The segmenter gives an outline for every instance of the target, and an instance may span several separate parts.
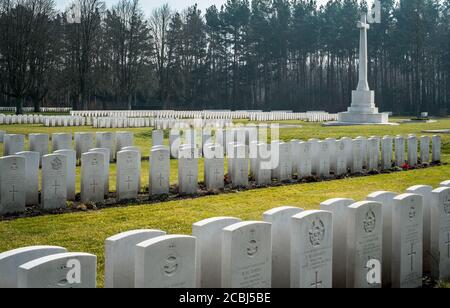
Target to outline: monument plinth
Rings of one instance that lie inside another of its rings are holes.
[[[389,121],[389,115],[386,113],[379,113],[379,111],[375,104],[375,92],[370,90],[368,82],[368,64],[367,41],[367,30],[371,28],[367,21],[367,17],[364,13],[357,25],[360,30],[360,42],[359,65],[359,81],[357,89],[352,92],[352,98],[351,107],[349,107],[347,112],[339,113],[338,118],[338,122],[327,123],[326,125],[366,125],[371,124],[388,125],[392,125]]]

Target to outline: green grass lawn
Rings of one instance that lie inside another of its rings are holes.
[[[142,228],[151,228],[164,230],[171,234],[191,234],[191,224],[197,221],[216,216],[233,216],[248,220],[260,220],[264,211],[283,205],[293,205],[308,209],[317,209],[320,203],[330,198],[340,197],[363,200],[369,193],[380,190],[387,190],[400,193],[410,186],[418,184],[424,184],[436,186],[442,181],[450,179],[450,165],[444,165],[439,167],[388,174],[316,183],[294,185],[253,190],[242,192],[155,204],[105,209],[97,211],[35,217],[0,222],[0,251],[4,251],[30,245],[59,245],[67,248],[71,251],[79,251],[92,253],[98,256],[98,285],[103,287],[104,259],[104,242],[107,237],[125,231]],[[282,140],[315,138],[370,136],[375,135],[379,136],[415,133],[420,135],[423,129],[443,129],[450,128],[450,118],[431,124],[410,124],[391,127],[372,126],[368,127],[342,127],[324,128],[317,124],[301,123],[302,128],[282,129],[281,136]],[[0,126],[0,130],[5,130],[9,133],[46,133],[70,131],[98,131],[91,128],[46,128],[39,126],[13,125],[15,126]],[[151,145],[150,129],[126,129],[135,133],[135,143],[148,153]],[[450,162],[450,135],[443,135],[444,162]],[[143,183],[148,181],[148,162],[143,162]],[[176,181],[176,162],[172,161],[172,181]],[[112,175],[111,188],[115,185]],[[111,174],[115,172],[112,165]]]

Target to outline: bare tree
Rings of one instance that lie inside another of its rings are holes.
[[[166,77],[167,69],[167,34],[169,30],[170,23],[172,14],[172,11],[167,3],[161,7],[154,10],[151,15],[150,19],[150,23],[151,33],[154,40],[154,44],[155,48],[154,53],[156,60],[156,66],[158,78],[159,86],[159,97],[160,101],[164,103],[167,97],[168,86],[167,85],[167,75]]]
[[[17,113],[21,114],[25,97],[27,96],[36,76],[34,73],[38,66],[40,70],[45,70],[44,66],[38,64],[38,53],[45,52],[45,49],[38,51],[42,46],[42,42],[46,40],[48,33],[47,29],[52,13],[54,4],[52,0],[0,0],[0,63],[3,68],[3,79],[5,84],[3,92],[16,100]]]
[[[150,35],[148,25],[145,20],[144,15],[139,5],[139,0],[120,0],[118,4],[114,6],[112,10],[107,12],[107,17],[105,21],[107,43],[109,47],[110,54],[112,61],[114,75],[117,82],[119,94],[118,96],[126,100],[127,109],[131,110],[133,98],[135,95],[138,84],[144,65],[148,60],[148,56],[150,47]]]

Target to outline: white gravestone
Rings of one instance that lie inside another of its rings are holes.
[[[296,139],[290,141],[290,145],[291,153],[290,152],[291,157],[292,169],[292,174],[294,175],[298,175],[298,164],[300,156],[300,154],[299,145],[300,141]],[[252,171],[252,175],[253,174],[253,170],[251,167]]]
[[[325,141],[319,141],[319,167],[318,171],[317,176],[321,178],[326,178],[330,177],[330,150],[329,143]]]
[[[440,186],[443,187],[450,187],[450,181],[445,181],[441,183]]]
[[[193,158],[192,148],[188,148],[186,149],[180,150],[180,154],[178,170],[179,194],[192,195],[197,193],[198,185],[198,158]]]
[[[363,171],[364,159],[365,152],[364,147],[365,145],[363,140],[359,139],[355,139],[354,141],[353,139],[353,144],[352,151],[353,149],[352,158],[353,159],[351,164],[350,167],[352,173],[362,173]]]
[[[287,181],[292,180],[292,163],[291,156],[290,143],[288,143],[280,142],[276,148],[278,148],[278,153],[272,153],[272,155],[279,155],[278,163],[274,166],[275,170],[274,169],[275,178],[276,178],[280,181]]]
[[[100,153],[104,154],[106,159],[104,161],[104,176],[103,180],[104,186],[104,192],[106,197],[109,193],[109,183],[110,167],[110,163],[109,159],[110,155],[110,150],[106,148],[93,148],[95,149],[90,149],[89,152],[96,153]]]
[[[153,130],[152,133],[152,146],[160,146],[164,145],[164,131],[160,130]]]
[[[62,253],[47,256],[31,261],[20,266],[18,272],[18,287],[21,288],[96,288],[96,276],[97,256],[84,253]]]
[[[28,206],[39,205],[39,174],[40,154],[36,152],[30,152],[26,151],[17,153],[17,155],[25,157],[26,162],[25,163],[26,176],[25,180],[26,192],[26,205]]]
[[[217,217],[203,220],[192,225],[192,234],[197,240],[197,287],[202,288],[220,288],[222,280],[221,270],[222,258],[222,230],[226,227],[241,222],[241,219],[230,217]]]
[[[131,132],[117,132],[116,135],[116,149],[115,151],[116,153],[122,150],[122,148],[126,147],[133,146],[133,133]]]
[[[58,209],[62,209],[66,208],[67,204],[66,202],[67,198],[67,157],[62,154],[52,154],[46,155],[42,158],[42,186],[41,207],[46,210]]]
[[[347,223],[348,207],[356,202],[352,199],[336,198],[334,199],[330,199],[320,204],[320,209],[324,211],[331,212],[333,215],[333,263],[333,287],[338,288],[346,288],[347,270],[347,250],[342,248],[347,246]]]
[[[73,149],[72,138],[72,134],[68,133],[56,133],[52,134],[52,148],[53,152],[60,150],[71,150]]]
[[[367,198],[367,200],[372,201],[378,202],[382,204],[383,226],[383,237],[382,244],[383,242],[382,253],[382,260],[384,260],[382,263],[382,286],[385,288],[391,288],[391,270],[392,248],[392,239],[393,235],[392,230],[392,219],[393,211],[394,199],[397,195],[396,193],[383,191],[379,191],[371,194]]]
[[[105,187],[104,182],[104,161],[106,158],[103,153],[84,153],[81,158],[81,201],[84,203],[94,202],[95,203],[103,202],[105,193],[104,190]]]
[[[347,156],[346,146],[344,142],[345,141],[340,140],[336,142],[335,151],[335,155],[336,165],[334,171],[336,176],[341,176],[347,174],[348,170],[347,161]]]
[[[381,141],[381,166],[382,170],[388,170],[392,168],[393,154],[393,138],[389,136],[385,136]]]
[[[118,234],[108,238],[105,242],[105,288],[134,288],[135,282],[135,255],[136,245],[140,243],[158,236],[162,236],[166,234],[165,232],[158,230],[144,230],[133,230]]]
[[[141,168],[141,163],[139,159],[139,153],[135,151],[131,151],[125,150],[117,153],[117,167],[116,192],[118,201],[134,199],[137,199],[138,195],[140,189],[139,184]]]
[[[291,249],[290,245],[291,231],[291,224],[292,216],[299,214],[304,210],[296,207],[285,206],[273,209],[263,213],[264,221],[272,224],[271,239],[272,237],[272,288],[290,288],[290,279]]]
[[[309,139],[308,142],[310,146],[311,152],[311,163],[312,167],[311,167],[313,175],[318,175],[319,169],[319,163],[320,153],[319,144],[320,140],[316,139]]]
[[[291,283],[291,288],[332,288],[333,245],[332,218],[332,213],[324,211],[305,211],[292,217],[291,240],[291,273],[290,277]]]
[[[223,149],[220,145],[216,145],[211,147],[205,147],[205,154],[211,152],[212,155],[210,159],[205,155],[204,165],[205,179],[206,188],[210,191],[224,190],[224,156]]]
[[[405,191],[408,193],[420,195],[423,197],[423,207],[422,205],[423,213],[423,269],[425,273],[430,273],[430,261],[431,263],[430,254],[430,243],[431,221],[431,200],[433,188],[432,186],[424,185],[417,185],[409,188]]]
[[[247,187],[249,184],[249,161],[247,147],[241,144],[234,146],[234,153],[236,156],[231,161],[231,181],[233,187]]]
[[[418,288],[422,287],[423,267],[423,217],[422,196],[413,194],[403,194],[396,197],[394,200],[392,226],[393,224],[392,277],[392,288]]]
[[[67,176],[66,180],[67,192],[67,200],[72,201],[76,200],[75,199],[76,193],[76,151],[72,150],[59,150],[54,152],[54,154],[60,154],[66,156],[67,168],[66,174]]]
[[[367,143],[368,151],[368,162],[367,167],[369,171],[372,170],[378,170],[379,165],[380,149],[380,140],[377,138],[369,138]]]
[[[271,155],[268,144],[262,143],[257,145],[258,150],[257,153],[255,177],[256,183],[258,185],[268,185],[272,183],[271,174],[272,174],[271,165]]]
[[[298,167],[298,178],[300,179],[310,177],[312,174],[312,160],[311,143],[307,142],[300,142],[299,145],[299,157],[297,161]]]
[[[360,140],[362,144],[362,149],[361,147],[362,153],[362,162],[363,168],[367,167],[368,159],[368,142],[367,138],[360,136],[354,139],[356,140]]]
[[[164,147],[152,149],[150,155],[150,195],[168,195],[170,191],[170,157],[169,148]]]
[[[167,235],[158,237],[139,243],[136,247],[135,272],[135,288],[196,288],[196,240],[194,237],[178,235]]]
[[[382,255],[382,207],[381,203],[370,201],[363,201],[352,204],[348,209],[347,231],[347,288],[381,288],[381,274],[369,273],[373,269],[369,262],[375,261],[380,262],[377,264],[383,264]]]
[[[222,288],[271,288],[271,275],[272,271],[271,266],[272,262],[271,249],[271,226],[269,223],[248,221],[234,224],[223,229],[222,260]]]
[[[409,166],[413,167],[417,166],[418,162],[418,140],[416,136],[409,136],[408,139],[408,162]]]
[[[75,133],[75,147],[77,154],[77,158],[80,159],[82,154],[89,152],[89,150],[93,148],[94,146],[94,134],[92,133]]]
[[[352,158],[353,152],[352,147],[353,149],[353,141],[351,138],[347,137],[343,137],[341,140],[341,141],[344,145],[345,149],[345,155],[347,159],[347,168],[349,168],[352,164],[353,159]]]
[[[21,156],[6,156],[0,158],[0,215],[5,214],[23,212],[25,211],[26,197],[26,192],[27,190],[24,184],[26,181],[26,172],[25,168],[26,162],[25,157]]]
[[[431,243],[430,247],[431,255],[431,273],[433,278],[437,280],[446,280],[450,279],[450,188],[446,187],[442,187],[432,191],[431,197],[431,234],[430,239]]]
[[[29,137],[29,147],[30,151],[34,152],[38,152],[40,155],[41,161],[43,156],[49,154],[49,135],[47,134],[30,134]]]
[[[420,139],[420,159],[422,164],[428,164],[430,161],[430,146],[431,140],[429,136],[422,136]]]
[[[111,132],[97,132],[96,135],[96,148],[105,148],[109,149],[110,153],[110,162],[114,162],[116,152],[115,151],[116,136],[115,133]]]
[[[441,136],[437,135],[436,135],[432,137],[432,161],[437,163],[441,162],[441,149],[442,143]]]
[[[330,166],[330,170],[334,172],[336,172],[337,164],[337,140],[333,138],[329,138],[325,139],[325,141],[328,145],[329,152]]]
[[[398,167],[402,167],[405,163],[406,159],[405,158],[405,141],[404,137],[398,136],[395,139],[395,158],[396,166]]]
[[[23,152],[25,148],[25,137],[24,135],[14,134],[6,134],[4,137],[4,154],[2,155],[6,156],[13,155],[19,152]]]
[[[17,249],[0,253],[0,289],[11,288],[17,288],[17,283],[18,269],[21,265],[29,262],[33,260],[38,259],[45,256],[68,252],[65,248],[54,246],[31,246]]]

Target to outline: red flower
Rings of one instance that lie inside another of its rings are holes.
[[[409,164],[405,163],[407,164],[402,165],[402,169],[407,170],[409,170],[411,168]]]

